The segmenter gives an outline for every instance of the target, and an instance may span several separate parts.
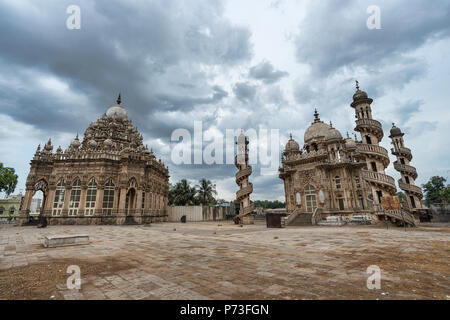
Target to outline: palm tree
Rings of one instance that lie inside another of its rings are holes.
[[[212,182],[203,178],[203,179],[199,180],[199,185],[196,186],[198,190],[197,191],[197,196],[199,200],[202,205],[214,204],[216,200],[215,199],[213,195],[217,195],[216,186],[215,184],[212,184]]]
[[[190,205],[194,205],[196,201],[195,196],[197,191],[195,187],[191,187],[189,183],[186,179],[183,179],[174,186],[172,190],[169,191],[169,204],[174,205],[181,206]]]

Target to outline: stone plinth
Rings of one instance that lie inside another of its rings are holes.
[[[44,239],[44,244],[43,242],[44,247],[49,248],[65,246],[82,245],[89,244],[89,236],[85,234],[79,234],[77,235],[60,235],[46,236]]]
[[[248,215],[241,217],[241,224],[245,225],[249,225],[254,224],[254,216],[252,215]]]

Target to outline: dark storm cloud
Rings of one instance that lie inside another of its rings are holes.
[[[233,89],[234,95],[235,93],[236,98],[243,102],[248,102],[252,101],[255,96],[257,89],[257,87],[252,85],[247,82],[239,82],[234,85]]]
[[[416,113],[420,111],[421,107],[424,103],[424,101],[420,100],[409,100],[409,101],[396,107],[395,111],[396,111],[398,121],[402,124],[406,122]]]
[[[261,80],[265,83],[269,84],[274,83],[281,79],[283,77],[285,77],[289,75],[288,73],[283,71],[277,70],[275,70],[273,66],[270,62],[266,61],[264,61],[259,64],[250,68],[249,73],[249,77],[254,79]]]
[[[25,2],[20,5],[0,4],[0,41],[4,44],[0,56],[2,70],[7,66],[13,69],[26,68],[44,76],[55,76],[69,86],[71,90],[87,97],[87,105],[82,107],[91,114],[101,114],[113,103],[118,92],[122,90],[124,104],[131,115],[140,114],[136,122],[157,110],[186,110],[200,104],[214,104],[227,95],[220,87],[207,85],[210,75],[200,70],[200,65],[229,66],[248,60],[251,55],[249,40],[250,34],[247,29],[233,26],[224,18],[222,1],[198,1],[187,4],[177,1],[151,1],[132,5],[126,1],[98,1],[93,3],[86,1],[51,1],[41,5],[33,1]],[[52,100],[48,90],[36,88],[18,75],[10,75],[9,80],[1,83],[1,92],[10,92],[9,97],[2,93],[0,102],[1,112],[9,115],[18,120],[44,128],[52,127],[69,130],[81,123],[73,123],[71,112],[64,111],[53,113],[52,123],[47,123],[44,116],[52,107]],[[68,30],[64,24],[68,16],[65,11],[69,3],[81,6],[81,30]],[[17,97],[11,89],[20,90],[22,86],[26,88],[21,101],[12,101],[10,97]],[[60,108],[65,109],[77,105],[75,100]],[[41,116],[36,116],[29,109],[40,110]],[[19,84],[12,89],[8,82]],[[157,121],[150,117],[149,122]]]
[[[306,63],[312,66],[314,74],[325,76],[333,73],[344,67],[351,68],[360,66],[371,69],[376,69],[386,64],[392,63],[392,59],[402,59],[406,53],[416,49],[431,39],[436,39],[448,37],[450,33],[450,1],[434,1],[432,6],[428,1],[415,0],[401,1],[360,1],[354,0],[345,2],[329,1],[313,1],[304,22],[300,25],[299,34],[296,40],[297,58],[300,63]],[[369,16],[366,11],[369,6],[375,4],[381,9],[381,30],[369,30],[365,24]]]

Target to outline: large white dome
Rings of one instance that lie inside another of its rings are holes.
[[[127,117],[127,113],[126,111],[121,105],[117,104],[108,109],[106,113],[107,116],[109,117],[122,119],[126,119]]]
[[[310,141],[310,140],[323,138],[327,135],[328,131],[330,128],[330,126],[322,122],[314,122],[306,131],[304,135],[304,139],[306,143]]]

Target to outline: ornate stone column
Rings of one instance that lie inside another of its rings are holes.
[[[78,216],[84,216],[85,211],[85,207],[87,191],[87,185],[83,185],[81,188],[80,202],[78,210]]]
[[[24,199],[22,208],[20,212],[19,213],[19,219],[18,224],[21,225],[28,223],[29,219],[29,213],[31,204],[31,200],[33,195],[34,190],[32,189],[26,189],[26,191]]]
[[[102,211],[103,202],[104,186],[102,185],[97,185],[96,200],[95,207],[95,211],[94,215],[97,216],[102,216]]]
[[[119,204],[117,217],[116,219],[116,223],[118,224],[122,224],[125,222],[126,216],[126,212],[125,208],[126,200],[127,188],[125,187],[121,187],[120,190]]]
[[[236,182],[240,189],[236,194],[236,200],[240,203],[239,220],[239,224],[254,224],[254,205],[250,199],[250,195],[253,191],[253,185],[249,181],[249,177],[252,172],[252,167],[248,163],[248,150],[247,146],[249,142],[246,136],[242,132],[238,138],[237,144],[238,146],[238,153],[235,160],[235,165],[239,170],[236,174]]]

